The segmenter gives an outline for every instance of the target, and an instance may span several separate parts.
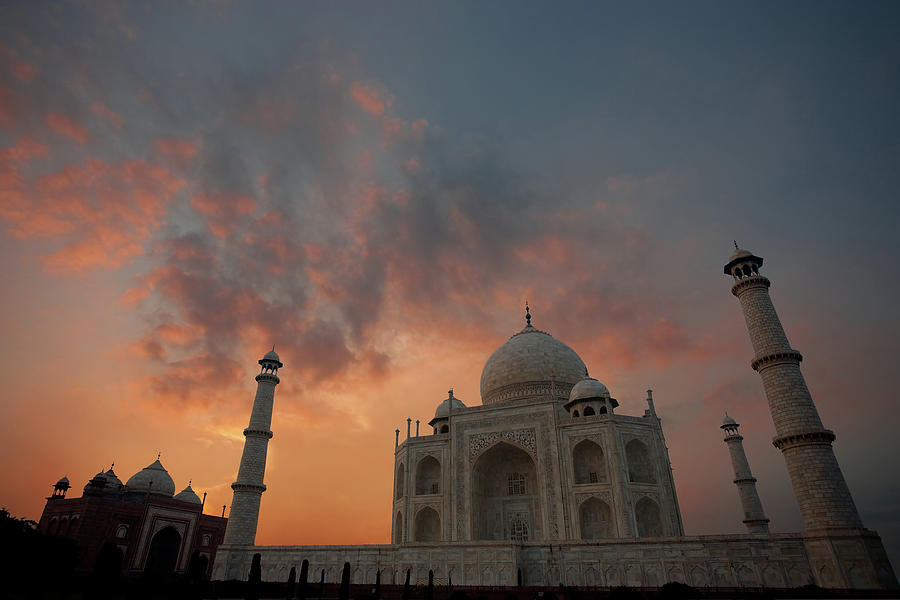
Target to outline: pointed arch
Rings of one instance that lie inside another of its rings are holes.
[[[428,455],[421,459],[418,464],[416,470],[415,494],[419,495],[436,494],[440,493],[441,467],[440,463],[435,457]]]
[[[493,445],[478,457],[472,469],[472,540],[514,540],[522,541],[542,539],[540,527],[541,521],[541,510],[535,461],[526,451],[516,445],[504,441]]]
[[[636,483],[656,483],[655,470],[650,458],[650,453],[646,445],[639,440],[633,439],[627,443],[625,449],[629,475],[629,481]]]
[[[164,577],[175,571],[181,544],[181,536],[174,527],[168,526],[156,533],[152,538],[145,566],[145,573],[151,576]]]
[[[637,523],[638,533],[638,537],[658,537],[663,535],[662,521],[658,504],[651,499],[645,496],[638,501],[635,506],[635,516]]]
[[[584,501],[579,508],[579,519],[581,539],[588,540],[594,540],[614,537],[611,517],[612,513],[608,504],[596,497],[591,497]]]
[[[441,537],[441,528],[440,517],[434,509],[430,507],[425,507],[416,514],[415,523],[415,536],[414,541],[419,542],[429,542],[440,541]]]
[[[395,518],[394,531],[394,543],[397,544],[404,542],[403,535],[403,520],[402,513],[398,511]]]
[[[573,449],[573,461],[574,479],[576,484],[584,484],[595,483],[606,481],[607,476],[606,469],[606,465],[602,449],[598,444],[591,440],[586,439],[579,442]]]
[[[405,465],[401,462],[397,469],[395,485],[395,499],[397,500],[402,499],[404,495],[405,481]]]

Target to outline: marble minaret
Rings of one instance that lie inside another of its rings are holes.
[[[769,294],[770,281],[759,273],[763,259],[737,247],[723,271],[735,279],[731,292],[740,300],[755,355],[751,365],[762,379],[776,433],[773,443],[784,456],[806,530],[829,528],[862,528],[861,520],[832,448],[835,434],[824,428],[800,369],[802,355],[790,346]]]
[[[742,443],[743,439],[738,430],[739,424],[726,413],[725,418],[721,427],[726,433],[724,440],[728,447],[735,476],[734,482],[738,489],[742,507],[745,517],[743,522],[751,535],[769,535],[769,520],[765,515],[756,487],[757,480],[753,477]]]
[[[245,442],[237,478],[231,486],[234,492],[223,545],[254,545],[262,494],[266,489],[264,478],[268,442],[274,436],[270,428],[273,410],[275,387],[281,382],[276,372],[283,366],[273,348],[259,362],[261,370],[256,379],[258,386],[248,427],[243,431]]]

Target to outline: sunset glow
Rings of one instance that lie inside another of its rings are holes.
[[[900,342],[897,203],[900,186],[900,6],[874,3],[857,12],[848,4],[685,5],[333,3],[18,3],[3,8],[0,29],[0,224],[2,424],[0,503],[14,515],[37,519],[56,479],[67,474],[77,494],[92,475],[112,464],[122,481],[160,457],[180,491],[190,479],[212,515],[229,504],[261,357],[274,343],[281,360],[257,544],[389,543],[394,432],[419,419],[422,434],[448,389],[469,406],[480,404],[479,377],[489,354],[523,326],[526,299],[538,326],[572,347],[621,404],[619,414],[642,415],[650,387],[665,431],[687,534],[740,532],[742,515],[720,424],[725,409],[740,421],[745,446],[773,532],[800,530],[800,518],[758,376],[739,305],[722,270],[735,240],[765,259],[772,294],[791,342],[805,356],[802,368],[864,522],[879,532],[895,565],[900,563],[900,480],[883,472],[900,451],[895,403]]]

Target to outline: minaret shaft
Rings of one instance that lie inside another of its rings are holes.
[[[274,436],[270,429],[274,403],[275,388],[280,381],[276,373],[275,361],[264,359],[260,362],[263,366],[263,372],[256,376],[258,385],[248,426],[244,431],[245,442],[236,481],[231,486],[234,491],[228,523],[223,543],[227,545],[254,545],[262,494],[266,489],[264,481],[268,442]]]
[[[755,354],[752,366],[761,376],[777,435],[773,442],[783,453],[806,530],[834,527],[849,527],[858,528],[862,526],[857,510],[833,452],[831,444],[835,437],[832,432],[824,428],[800,369],[801,354],[791,348],[768,292],[770,281],[756,272],[748,274],[744,265],[745,274],[738,278],[731,291],[740,300]],[[744,261],[757,267],[763,261],[749,255]],[[729,265],[740,264],[734,260]]]
[[[769,280],[764,277],[756,276],[753,281],[746,279],[735,285],[733,292],[741,302],[750,337],[755,353],[755,358],[752,365],[762,379],[776,431],[779,437],[802,431],[823,430],[822,423],[800,370],[801,354],[791,348],[768,292]],[[739,285],[746,286],[739,289]]]
[[[737,487],[744,515],[744,523],[751,535],[769,535],[769,520],[765,515],[756,487],[757,480],[753,477],[742,443],[743,437],[736,433],[729,432],[724,441],[728,447],[735,475],[734,483]]]

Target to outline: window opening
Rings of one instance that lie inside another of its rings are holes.
[[[510,524],[510,538],[515,541],[522,542],[527,542],[529,535],[527,517],[526,513],[515,513],[512,517]]]
[[[526,495],[526,483],[524,474],[515,472],[509,474],[508,479],[508,495]]]

